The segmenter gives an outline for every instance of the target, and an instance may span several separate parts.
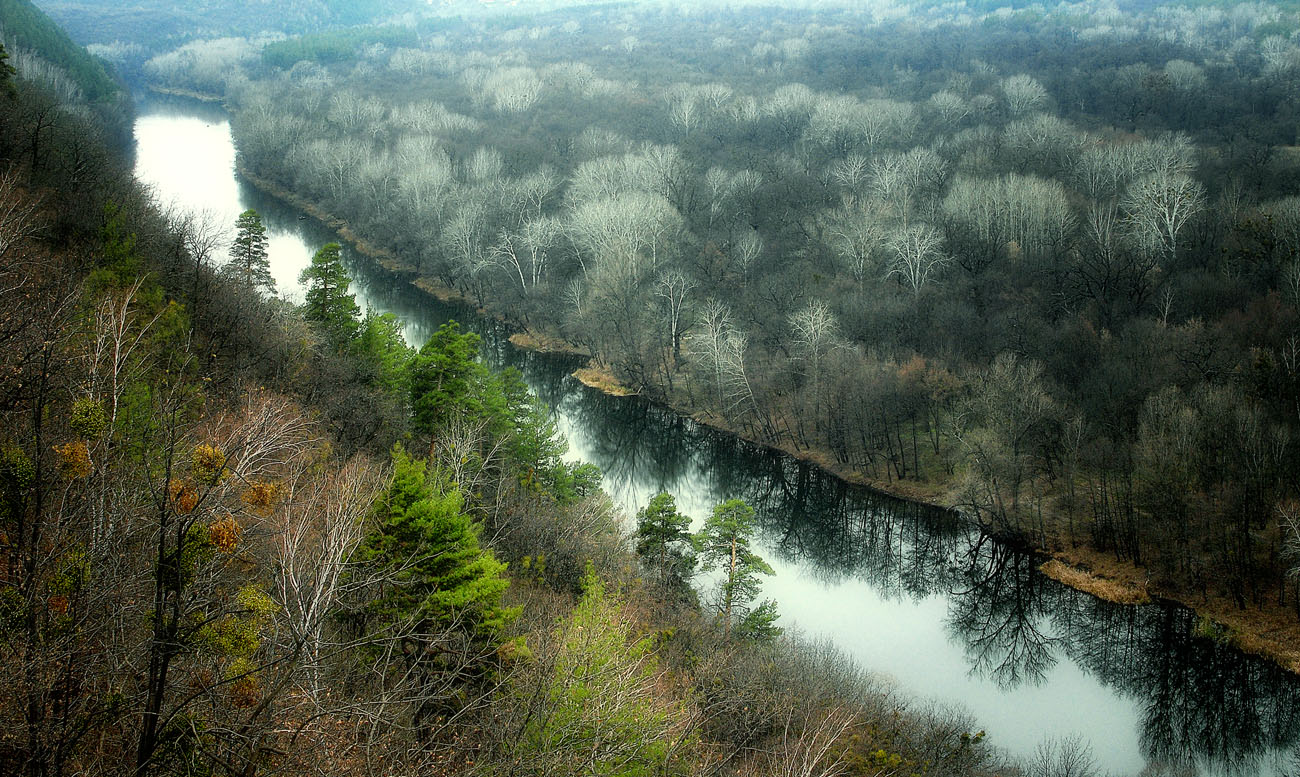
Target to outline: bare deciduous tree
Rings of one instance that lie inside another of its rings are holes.
[[[894,234],[889,241],[889,247],[893,254],[893,259],[887,272],[888,276],[898,276],[917,296],[933,274],[949,263],[950,259],[943,251],[943,235],[927,224],[918,224],[904,229]]]

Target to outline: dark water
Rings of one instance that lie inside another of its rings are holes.
[[[1101,771],[1127,775],[1181,764],[1180,774],[1299,774],[1300,684],[1296,677],[1196,633],[1197,618],[1181,607],[1112,605],[1060,585],[1037,573],[1034,559],[982,538],[949,513],[859,489],[780,454],[724,436],[636,398],[613,398],[585,388],[570,376],[573,360],[520,352],[509,345],[498,325],[460,306],[436,304],[345,250],[359,304],[402,316],[409,342],[420,346],[442,322],[453,317],[482,335],[491,361],[516,366],[554,413],[574,457],[602,467],[606,488],[629,515],[661,489],[674,493],[679,506],[700,522],[716,502],[740,496],[757,509],[761,527],[761,551],[777,571],[763,592],[779,602],[784,626],[827,639],[908,693],[967,707],[992,744],[1026,757],[1047,737],[1079,736],[1088,743]],[[154,186],[161,200],[185,209],[210,211],[221,224],[232,225],[240,210],[256,208],[269,229],[273,270],[282,295],[301,300],[296,278],[316,248],[338,236],[235,178],[228,121],[220,111],[186,103],[146,104],[137,125],[138,175]]]

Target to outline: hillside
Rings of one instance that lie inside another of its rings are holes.
[[[116,156],[99,144],[94,115],[58,103],[19,70],[16,89],[0,91],[0,585],[0,773],[20,775],[349,774],[741,774],[795,768],[826,774],[990,774],[1006,765],[960,713],[912,702],[826,648],[758,629],[740,589],[695,603],[682,533],[661,532],[637,554],[591,469],[562,462],[563,444],[515,374],[489,372],[478,359],[475,338],[448,324],[417,354],[406,347],[392,319],[358,317],[332,245],[322,246],[311,266],[305,305],[298,309],[265,295],[262,233],[256,212],[241,215],[234,244],[217,245],[194,217],[159,211]],[[728,503],[721,512],[743,544],[744,505]],[[658,527],[676,525],[661,502]]]

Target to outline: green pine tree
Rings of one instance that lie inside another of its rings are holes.
[[[318,326],[330,344],[336,348],[341,348],[355,338],[360,326],[359,320],[360,310],[353,294],[347,293],[351,282],[342,263],[340,244],[330,242],[318,250],[313,257],[309,266],[300,273],[299,282],[306,287],[305,318]]]
[[[396,397],[406,399],[409,395],[409,367],[416,352],[405,343],[402,321],[391,313],[376,314],[372,311],[366,314],[350,347],[371,371],[371,380]]]
[[[719,585],[717,608],[728,636],[734,631],[739,636],[773,637],[780,633],[774,624],[777,616],[774,602],[765,601],[756,607],[750,606],[761,589],[760,575],[771,575],[775,572],[767,562],[751,550],[750,545],[754,528],[754,511],[743,500],[733,499],[717,505],[695,540],[701,559],[701,568],[707,571],[722,569],[723,578]]]
[[[357,560],[374,567],[384,581],[383,591],[366,606],[366,615],[374,631],[387,631],[396,625],[399,631],[415,635],[438,633],[449,628],[463,629],[479,639],[493,640],[518,611],[501,605],[501,596],[507,587],[506,564],[497,560],[491,550],[480,547],[480,528],[464,512],[463,496],[456,487],[428,474],[425,461],[412,458],[398,445],[393,452],[394,472],[392,482],[376,509],[379,527],[364,539]]]
[[[263,290],[272,296],[276,293],[275,281],[271,274],[268,253],[268,241],[265,228],[258,213],[252,208],[240,214],[235,222],[236,236],[230,247],[230,261],[226,267],[227,272],[249,291]]]
[[[9,56],[3,45],[0,43],[0,93],[8,97],[12,97],[16,94],[16,90],[13,81],[16,71],[8,62]]]
[[[415,430],[430,435],[453,417],[482,418],[485,412],[482,388],[487,379],[487,369],[477,360],[480,340],[475,333],[461,333],[459,323],[450,321],[441,326],[412,360],[410,375],[410,387]]]
[[[637,515],[636,550],[651,580],[666,591],[689,594],[689,580],[693,576],[696,562],[690,532],[690,517],[677,511],[673,496],[661,491]]]
[[[634,623],[615,594],[608,593],[590,565],[582,581],[583,597],[570,615],[556,630],[553,661],[542,677],[520,676],[513,686],[519,707],[530,710],[520,737],[510,743],[513,766],[510,773],[521,776],[567,774],[599,775],[605,777],[645,777],[681,773],[674,762],[674,747],[685,719],[685,709],[668,701],[657,690],[659,672],[652,639],[636,634]],[[574,769],[576,757],[583,758],[583,768]]]

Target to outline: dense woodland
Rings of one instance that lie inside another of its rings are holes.
[[[297,308],[269,295],[263,227],[253,210],[239,216],[234,243],[226,244],[199,217],[161,211],[130,175],[124,151],[77,95],[11,66],[0,51],[0,566],[0,773],[20,775],[484,774],[721,775],[982,774],[1014,772],[961,714],[907,699],[827,648],[778,634],[756,592],[767,564],[747,547],[754,513],[740,500],[721,504],[698,536],[691,536],[669,497],[656,498],[638,517],[634,537],[599,488],[599,472],[562,462],[563,443],[515,373],[492,373],[479,361],[476,337],[449,323],[416,353],[406,346],[392,317],[359,317],[334,245],[322,246],[303,276],[306,300]],[[1088,761],[1076,744],[1045,747],[1037,771]],[[690,588],[697,563],[723,567],[715,591]],[[54,49],[23,50],[50,72],[73,72]]]
[[[315,59],[309,44],[288,68],[286,46],[225,39],[155,56],[144,68],[157,84],[222,94],[234,108],[236,140],[247,168],[340,216],[414,268],[537,333],[563,336],[628,385],[764,442],[813,453],[876,482],[941,495],[994,531],[1043,547],[1078,542],[1147,567],[1153,580],[1192,599],[1218,595],[1240,607],[1300,607],[1296,578],[1300,397],[1300,44],[1296,11],[1265,4],[1127,9],[1100,2],[1009,10],[956,5],[795,10],[601,6],[530,18],[427,19],[409,28],[415,45],[370,43]]]

